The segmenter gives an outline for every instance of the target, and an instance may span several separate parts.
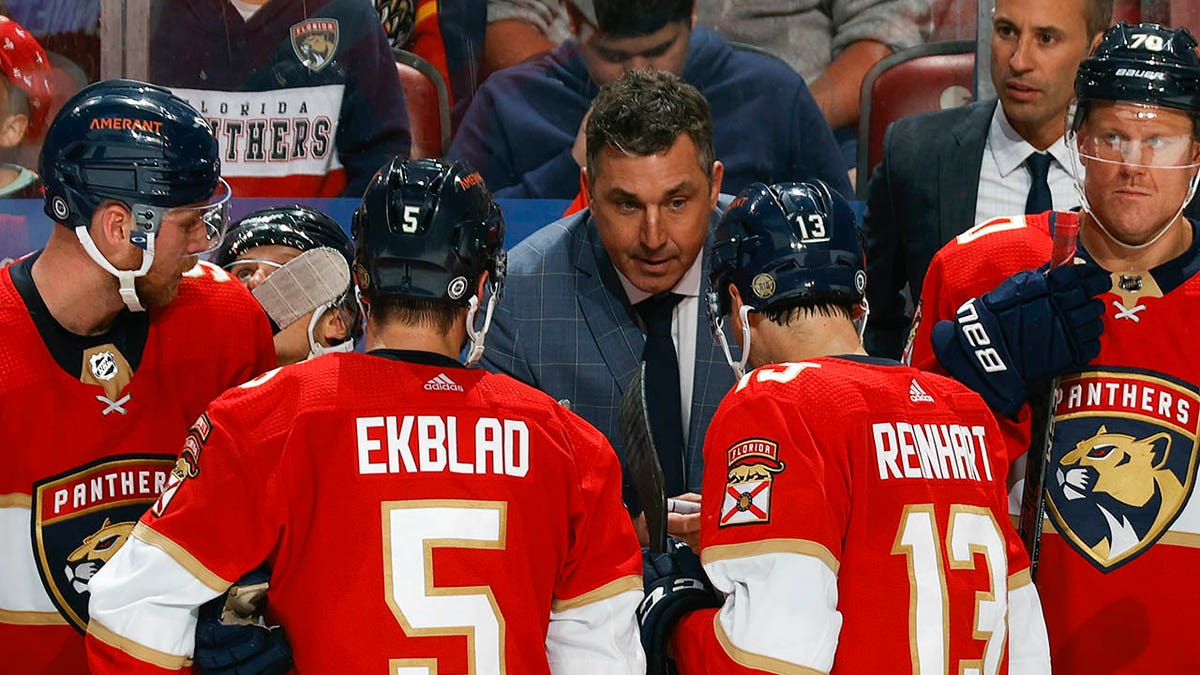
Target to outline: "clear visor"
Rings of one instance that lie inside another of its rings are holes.
[[[239,259],[223,266],[224,269],[245,286],[261,270],[263,279],[273,272],[283,267],[283,264],[268,259]]]
[[[1068,130],[1067,137],[1068,147],[1076,150],[1082,158],[1093,161],[1144,168],[1167,168],[1186,169],[1200,166],[1197,156],[1197,142],[1193,139],[1190,119],[1186,128],[1181,129],[1178,120],[1179,112],[1141,104],[1121,102],[1116,104],[1103,119],[1092,118],[1085,121],[1077,132]]]
[[[139,204],[135,204],[132,209],[137,224],[142,230],[155,233],[164,222],[176,223],[189,235],[197,228],[203,227],[207,246],[201,253],[206,253],[216,249],[221,244],[229,222],[230,206],[232,191],[227,182],[221,178],[213,195],[203,204],[175,207],[162,207]]]

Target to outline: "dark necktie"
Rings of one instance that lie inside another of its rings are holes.
[[[1032,183],[1028,195],[1025,210],[1025,214],[1038,214],[1053,208],[1051,191],[1048,182],[1048,175],[1052,157],[1048,153],[1036,152],[1027,157],[1026,166],[1032,178]]]
[[[685,492],[683,465],[684,443],[682,424],[679,367],[671,332],[673,308],[683,297],[673,293],[665,293],[640,302],[635,307],[645,326],[647,335],[644,351],[646,401],[652,436],[663,472],[666,495],[673,496]]]

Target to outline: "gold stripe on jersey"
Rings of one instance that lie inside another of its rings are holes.
[[[0,624],[33,625],[69,625],[67,621],[57,612],[17,611],[0,609]]]
[[[1029,567],[1019,572],[1010,575],[1008,579],[1007,585],[1009,592],[1033,583]]]
[[[32,509],[32,495],[23,493],[13,493],[9,494],[4,494],[0,495],[0,508],[21,508]]]
[[[144,542],[162,550],[205,585],[219,593],[223,593],[235,582],[224,579],[207,569],[187,551],[175,542],[141,522],[133,528],[132,535]]]
[[[80,375],[80,381],[85,384],[95,385],[103,388],[109,401],[116,401],[121,392],[130,381],[133,372],[123,354],[111,342],[101,345],[88,348],[83,351]]]
[[[91,621],[88,626],[88,633],[97,639],[114,648],[131,655],[144,662],[169,670],[179,670],[191,664],[191,660],[185,656],[173,655],[147,647],[114,632],[96,621]]]
[[[703,549],[700,557],[703,564],[725,560],[746,558],[759,555],[779,553],[792,553],[815,558],[821,561],[836,575],[840,567],[840,562],[824,545],[809,540],[777,538],[745,543],[714,546]]]
[[[589,592],[568,599],[553,599],[551,607],[552,611],[559,612],[583,606],[611,598],[628,591],[641,591],[643,587],[643,580],[641,576],[627,576],[615,580]]]
[[[827,675],[826,672],[746,651],[735,646],[726,633],[720,619],[721,613],[717,612],[713,617],[714,630],[719,643],[728,656],[739,665],[781,675]]]

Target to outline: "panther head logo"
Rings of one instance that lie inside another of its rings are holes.
[[[1168,433],[1160,432],[1140,439],[1129,435],[1110,432],[1102,425],[1096,434],[1080,442],[1061,458],[1055,477],[1067,501],[1088,500],[1097,509],[1107,526],[1107,536],[1089,547],[1099,560],[1113,560],[1139,545],[1144,539],[1168,525],[1186,495],[1180,480],[1167,466],[1172,440]]]
[[[82,544],[67,557],[66,575],[77,592],[86,593],[90,579],[112,556],[125,542],[135,526],[135,522],[122,522],[113,524],[107,517],[98,531],[85,538]]]

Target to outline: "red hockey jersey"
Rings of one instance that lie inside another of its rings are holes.
[[[683,620],[673,638],[674,651],[681,673],[796,672],[871,673],[880,672],[957,672],[968,666],[984,672],[1043,672],[1049,667],[1044,629],[1024,550],[1005,513],[1003,444],[992,415],[979,397],[951,379],[876,359],[851,357],[764,366],[747,375],[719,407],[706,436],[700,557],[715,587],[727,596],[723,608],[693,613]]]
[[[185,468],[133,532],[127,547],[95,581],[88,651],[94,673],[181,668],[191,651],[195,620],[189,609],[216,595],[266,559],[271,570],[269,618],[285,627],[301,672],[503,673],[626,673],[645,672],[633,609],[641,599],[641,556],[631,523],[620,501],[621,475],[616,455],[600,433],[543,394],[508,377],[465,368],[446,357],[410,352],[331,355],[274,371],[218,399],[193,428],[180,460]]]
[[[10,267],[0,270],[0,428],[5,458],[0,477],[0,533],[6,542],[0,562],[0,669],[7,672],[68,674],[86,672],[83,632],[88,621],[89,579],[111,557],[165,485],[189,425],[211,400],[227,389],[274,366],[275,356],[268,319],[246,290],[219,269],[203,263],[183,278],[177,298],[164,309],[151,309],[149,329],[139,365],[133,372],[112,344],[85,354],[84,381],[65,372],[52,357],[12,280]]]
[[[1058,390],[1051,464],[1046,469],[1047,520],[1041,545],[1038,584],[1043,602],[1056,672],[1189,672],[1200,669],[1200,648],[1190,628],[1200,622],[1200,587],[1190,580],[1200,561],[1200,498],[1192,498],[1197,462],[1196,439],[1200,424],[1200,364],[1195,357],[1196,324],[1192,311],[1200,311],[1200,239],[1193,234],[1192,246],[1183,255],[1152,270],[1114,273],[1112,290],[1100,296],[1106,307],[1100,355],[1082,372],[1063,376]],[[933,360],[928,334],[936,320],[951,319],[960,304],[991,289],[1012,273],[1046,264],[1051,248],[1047,215],[982,223],[947,245],[935,257],[923,289],[923,317],[912,347],[914,364]]]

